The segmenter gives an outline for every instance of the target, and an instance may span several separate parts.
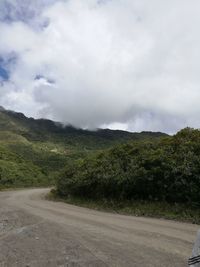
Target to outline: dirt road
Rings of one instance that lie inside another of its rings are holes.
[[[191,251],[198,227],[197,225],[181,223],[164,220],[119,215],[100,212],[61,203],[48,201],[44,199],[44,195],[48,192],[48,189],[32,189],[30,190],[25,190],[0,193],[0,267],[41,267],[88,266],[140,266],[144,267],[149,266],[155,267],[168,266],[172,267],[177,266],[187,266],[187,259],[190,255]]]

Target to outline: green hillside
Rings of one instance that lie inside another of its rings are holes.
[[[65,126],[58,122],[54,122],[50,120],[42,119],[35,120],[35,119],[26,117],[21,113],[17,113],[12,111],[8,111],[1,108],[0,111],[0,131],[10,131],[23,137],[32,142],[50,142],[59,144],[63,144],[69,148],[88,149],[102,149],[112,145],[120,143],[131,140],[138,140],[150,138],[155,138],[160,137],[166,134],[160,133],[147,132],[137,133],[132,133],[118,130],[100,129],[96,131],[92,131],[79,129],[73,127],[69,125]]]
[[[200,200],[200,196],[199,192],[200,186],[200,131],[193,129],[187,128],[182,130],[172,137],[167,137],[162,139],[157,142],[148,141],[138,142],[130,142],[126,144],[117,146],[113,148],[68,165],[58,181],[58,193],[62,196],[71,196],[86,197],[92,199],[111,199],[121,201],[133,200],[162,201],[172,203],[187,203],[191,206],[199,206]]]
[[[57,174],[64,168],[66,164],[72,162],[76,159],[83,158],[97,151],[108,148],[114,145],[133,140],[156,139],[165,134],[148,132],[136,133],[131,133],[123,131],[102,130],[92,131],[77,129],[71,126],[66,126],[49,120],[28,118],[21,113],[6,110],[1,107],[0,110],[0,188],[4,187],[27,186],[42,186],[54,184]]]

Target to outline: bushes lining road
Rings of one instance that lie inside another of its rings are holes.
[[[172,203],[186,203],[194,207],[200,206],[200,131],[188,128],[182,130],[172,137],[167,137],[159,141],[134,142],[116,147],[98,154],[92,157],[77,161],[67,166],[58,179],[57,188],[58,195],[65,197],[72,196],[93,199],[112,199],[121,201],[126,200],[138,200],[161,201]]]

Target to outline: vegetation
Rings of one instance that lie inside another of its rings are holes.
[[[88,131],[74,128],[71,126],[64,126],[49,120],[28,118],[21,113],[17,113],[12,111],[8,111],[0,107],[0,188],[31,186],[46,186],[54,184],[59,172],[68,164],[71,164],[74,160],[81,159],[95,152],[112,146],[112,145],[126,142],[130,140],[141,140],[151,138],[156,138],[165,135],[160,133],[152,133],[144,132],[140,134],[136,133],[130,133],[122,131],[101,130],[95,131]]]
[[[107,151],[104,151],[88,158],[74,162],[68,165],[60,177],[57,184],[58,195],[65,197],[78,197],[90,199],[105,199],[117,201],[131,201],[136,200],[173,203],[185,203],[191,207],[199,207],[200,199],[200,131],[188,128],[181,131],[172,137],[167,137],[161,140],[156,141],[133,142],[123,145],[117,146]]]
[[[93,199],[85,197],[71,196],[67,196],[62,197],[58,195],[56,190],[52,189],[50,193],[46,196],[48,200],[67,202],[66,203],[84,207],[101,211],[105,211],[115,213],[138,216],[159,218],[175,220],[194,223],[196,224],[200,224],[200,213],[198,207],[192,207],[188,204],[175,203],[174,206],[170,203],[158,201],[131,200],[127,200],[105,199],[106,198],[98,199]]]
[[[200,222],[199,206],[200,200],[200,131],[188,128],[184,129],[175,135],[171,137],[161,133],[144,132],[140,133],[130,133],[122,131],[101,130],[91,131],[77,129],[70,126],[64,126],[49,120],[27,118],[23,114],[5,110],[0,107],[0,189],[18,187],[57,185],[57,189],[51,197],[62,199],[68,202],[93,208],[111,210],[120,213],[168,218],[187,220],[198,223]]]

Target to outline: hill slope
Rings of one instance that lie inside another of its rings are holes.
[[[200,199],[199,189],[200,187],[200,130],[188,128],[185,128],[175,135],[161,139],[157,142],[148,141],[142,142],[130,142],[123,145],[119,145],[115,147],[84,159],[73,164],[69,164],[58,180],[58,193],[62,196],[75,196],[93,199],[101,199],[130,200],[135,199],[139,200],[158,201],[164,201],[172,203],[187,203],[191,206],[199,207]]]
[[[44,142],[51,141],[58,143],[62,143],[67,144],[73,147],[77,145],[86,148],[90,149],[99,148],[103,148],[107,147],[116,143],[120,143],[126,141],[132,140],[136,140],[148,138],[155,138],[167,135],[159,132],[156,133],[150,132],[132,133],[118,130],[100,129],[96,131],[92,131],[74,128],[73,126],[68,125],[64,126],[60,123],[45,119],[39,119],[27,118],[24,114],[6,110],[2,108],[0,110],[0,131],[11,131],[24,137],[29,141],[40,141]]]
[[[136,140],[153,139],[165,136],[165,134],[159,133],[144,132],[140,133],[132,133],[124,131],[113,131],[108,129],[102,130],[92,131],[77,129],[71,126],[64,126],[60,123],[54,122],[50,120],[27,118],[24,114],[6,110],[0,106],[0,187],[14,186],[47,185],[52,184],[59,171],[65,166],[67,162],[83,157],[98,150],[106,149],[116,144],[120,144],[132,140]]]

